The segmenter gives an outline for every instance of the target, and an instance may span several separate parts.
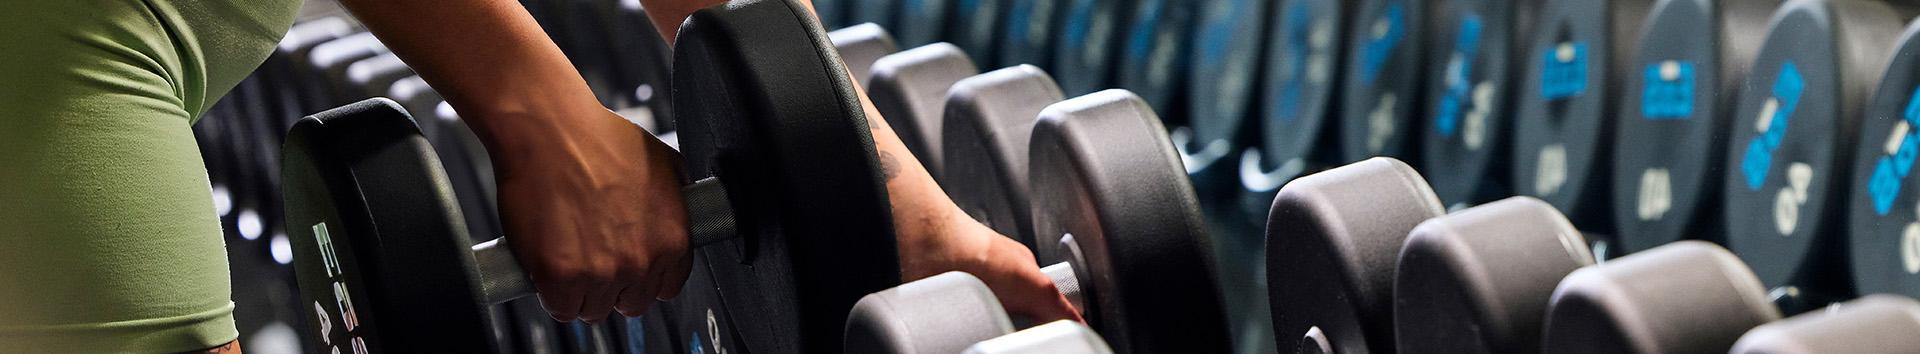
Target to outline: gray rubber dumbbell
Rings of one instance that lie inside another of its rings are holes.
[[[845,349],[850,353],[957,353],[977,342],[1013,332],[1013,325],[996,297],[981,280],[964,272],[948,272],[868,295],[857,302],[849,316],[845,333]]]
[[[1758,327],[1746,333],[1735,345],[1731,353],[1742,354],[1861,353],[1920,353],[1920,302],[1902,296],[1881,294],[1868,296],[1836,305],[1831,310],[1810,312]]]
[[[964,354],[1113,354],[1112,350],[1100,336],[1091,329],[1080,323],[1063,320],[1038,326],[978,343],[968,348]]]
[[[898,47],[894,39],[883,27],[870,23],[863,23],[830,32],[828,35],[840,57],[859,84],[864,88],[869,82],[872,64],[880,58],[898,51]]]
[[[1544,351],[1551,353],[1693,353],[1726,351],[1749,329],[1780,318],[1780,311],[1773,306],[1756,275],[1733,254],[1722,247],[1703,241],[1681,241],[1619,258],[1604,264],[1577,270],[1559,284],[1549,306],[1544,334]]]
[[[934,43],[881,57],[873,63],[866,88],[875,108],[888,122],[912,154],[918,157],[936,181],[943,181],[942,134],[943,117],[949,90],[957,82],[980,72],[971,60],[959,47],[946,43]]]
[[[1394,334],[1399,352],[1500,353],[1527,352],[1540,347],[1541,323],[1555,287],[1566,275],[1595,262],[1582,236],[1567,218],[1547,203],[1536,198],[1522,196],[1505,199],[1425,221],[1413,230],[1400,254],[1394,278]]]

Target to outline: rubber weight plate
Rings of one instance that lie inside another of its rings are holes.
[[[1920,297],[1920,259],[1920,222],[1919,191],[1906,185],[1920,179],[1912,170],[1915,158],[1920,156],[1920,137],[1914,136],[1920,126],[1920,67],[1920,22],[1913,22],[1900,37],[1895,53],[1862,117],[1860,139],[1853,149],[1852,180],[1846,206],[1850,264],[1856,294],[1887,293]]]
[[[1189,99],[1188,116],[1191,127],[1187,132],[1176,133],[1174,140],[1181,150],[1186,168],[1203,194],[1210,195],[1223,191],[1230,191],[1235,165],[1225,157],[1241,148],[1247,135],[1251,133],[1246,126],[1254,97],[1255,82],[1261,50],[1265,1],[1247,0],[1204,1],[1200,6],[1201,18],[1191,39],[1198,47],[1191,51],[1190,84],[1186,95]]]
[[[1717,206],[1721,179],[1715,171],[1726,150],[1725,135],[1735,96],[1743,85],[1776,1],[1681,0],[1659,2],[1650,12],[1633,59],[1622,74],[1626,86],[1619,105],[1611,177],[1611,213],[1618,236],[1615,254],[1629,253],[1688,238],[1718,240]]]
[[[1619,79],[1627,72],[1626,65],[1651,0],[1551,0],[1546,2],[1532,35],[1528,54],[1521,58],[1526,68],[1515,126],[1512,178],[1514,193],[1539,197],[1562,211],[1586,232],[1608,233],[1611,226],[1605,180],[1610,149],[1600,148],[1608,140],[1622,85]]]
[[[1110,88],[1123,27],[1134,0],[1069,0],[1061,19],[1056,39],[1053,44],[1055,55],[1051,65],[1067,95],[1082,95],[1103,89]]]
[[[1051,64],[1052,48],[1051,44],[1055,20],[1060,10],[1066,0],[1008,0],[1008,8],[998,44],[998,54],[997,63],[1003,65],[1031,64],[1044,67]]]
[[[1424,59],[1425,91],[1418,136],[1422,167],[1443,202],[1452,205],[1471,205],[1503,196],[1510,190],[1505,180],[1509,177],[1507,145],[1514,114],[1512,109],[1522,72],[1519,60],[1530,32],[1531,17],[1536,15],[1539,2],[1531,0],[1445,0],[1429,2],[1432,24]]]
[[[1702,353],[1727,351],[1741,334],[1754,327],[1780,318],[1779,312],[1770,304],[1759,282],[1741,261],[1721,247],[1702,241],[1680,241],[1575,271],[1562,280],[1553,292],[1545,320],[1543,353]]]
[[[952,13],[954,6],[951,0],[898,0],[897,11],[898,26],[888,27],[895,29],[896,38],[903,46],[916,47],[942,41],[947,30],[947,23],[951,20],[966,20],[953,18]],[[890,4],[897,1],[882,1]]]
[[[738,180],[729,182],[736,194],[755,198],[732,200],[732,206],[748,206],[735,214],[743,238],[730,241],[731,247],[703,247],[721,294],[732,313],[750,318],[734,322],[757,324],[739,329],[748,352],[838,352],[846,313],[860,297],[901,283],[888,199],[864,111],[844,66],[827,64],[841,61],[826,35],[799,0],[740,0],[694,13],[682,26],[676,46],[673,81],[680,138],[691,179],[715,175]]]
[[[1744,334],[1729,353],[1739,354],[1763,354],[1866,353],[1903,353],[1920,352],[1920,338],[1913,335],[1920,332],[1920,302],[1901,296],[1877,294],[1835,305],[1832,310],[1807,313],[1758,327]]]
[[[1425,221],[1412,231],[1399,255],[1394,281],[1394,332],[1399,353],[1441,352],[1458,353],[1515,353],[1539,350],[1541,327],[1550,297],[1560,279],[1579,268],[1591,265],[1595,261],[1578,230],[1556,210],[1539,199],[1524,196],[1508,198]]]
[[[1279,2],[1270,9],[1276,22],[1268,28],[1264,75],[1261,82],[1264,98],[1259,106],[1261,134],[1257,138],[1260,145],[1246,149],[1239,155],[1238,178],[1241,188],[1241,208],[1255,219],[1264,218],[1275,194],[1284,183],[1309,171],[1323,169],[1338,162],[1339,150],[1334,140],[1333,125],[1326,123],[1336,111],[1334,99],[1337,95],[1338,79],[1334,66],[1341,62],[1339,44],[1349,6],[1341,0],[1289,0]]]
[[[1279,191],[1266,224],[1266,263],[1274,332],[1280,348],[1295,348],[1296,353],[1389,352],[1394,346],[1393,295],[1396,260],[1409,233],[1420,223],[1443,214],[1443,210],[1432,190],[1413,168],[1397,160],[1383,157],[1369,159],[1295,179]]]
[[[1123,90],[1107,90],[1054,104],[1044,109],[1033,132],[1029,164],[1035,236],[1056,241],[1070,234],[1080,257],[1074,257],[1056,244],[1036,250],[1045,265],[1076,258],[1076,275],[1085,293],[1084,309],[1089,321],[1120,353],[1227,352],[1230,333],[1208,257],[1207,236],[1197,200],[1182,171],[1178,157],[1157,118],[1143,100]]]
[[[1042,109],[1065,98],[1061,90],[1043,70],[1030,65],[1019,65],[966,78],[954,84],[948,95],[942,131],[946,182],[943,186],[958,206],[976,219],[1002,234],[1020,241],[1031,249],[1037,249],[1031,221],[1028,167],[1029,145],[1032,129]]]
[[[867,93],[876,108],[911,152],[937,181],[945,182],[941,140],[943,117],[949,89],[956,81],[978,74],[978,70],[967,56],[957,47],[944,43],[935,43],[886,56],[876,61]]]
[[[1124,45],[1114,80],[1116,86],[1136,93],[1158,112],[1162,113],[1161,119],[1169,126],[1186,125],[1184,101],[1185,79],[1188,69],[1188,53],[1192,45],[1190,38],[1199,2],[1190,0],[1138,0],[1125,28],[1124,40],[1117,45]]]
[[[1825,276],[1843,270],[1839,237],[1841,212],[1849,170],[1859,118],[1881,76],[1904,17],[1885,4],[1874,2],[1795,1],[1788,2],[1773,15],[1771,27],[1735,107],[1724,166],[1723,200],[1728,247],[1749,264],[1768,288],[1797,287],[1786,294],[1802,294],[1816,291],[1842,291],[1846,277]],[[1791,314],[1805,309],[1782,308]]]
[[[998,31],[1005,26],[1000,22],[1006,12],[1009,0],[955,0],[951,14],[957,17],[946,25],[943,38],[967,51],[975,63],[985,67],[996,67]]]
[[[831,32],[829,36],[838,54],[854,77],[864,87],[868,85],[871,75],[871,66],[880,58],[898,51],[898,47],[892,37],[884,28],[872,23],[864,23]]]
[[[1341,67],[1342,106],[1339,130],[1343,161],[1356,161],[1375,156],[1409,157],[1413,151],[1413,120],[1420,107],[1420,85],[1424,37],[1428,33],[1426,21],[1428,2],[1411,0],[1367,0],[1357,4],[1346,35],[1347,55]]]

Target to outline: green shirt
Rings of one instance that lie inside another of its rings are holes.
[[[294,20],[301,0],[0,0],[0,352],[175,352],[211,348],[236,339],[226,257],[206,171],[189,126],[198,116],[262,62]]]

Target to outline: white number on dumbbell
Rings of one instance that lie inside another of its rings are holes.
[[[1670,176],[1668,170],[1663,168],[1650,168],[1643,172],[1639,188],[1637,208],[1637,214],[1642,221],[1651,221],[1660,220],[1671,207],[1671,195]]]
[[[1899,250],[1906,272],[1910,274],[1920,274],[1920,222],[1908,224],[1903,233]]]
[[[1308,82],[1312,84],[1324,84],[1328,79],[1329,73],[1333,71],[1328,69],[1331,64],[1330,54],[1333,34],[1331,21],[1325,20],[1315,20],[1309,36],[1310,53],[1307,62],[1307,68],[1306,72]]]
[[[721,339],[721,333],[717,319],[711,308],[706,310],[706,319],[708,332],[711,342],[714,354],[725,354],[729,352],[722,346]]]
[[[1373,111],[1369,114],[1367,144],[1368,152],[1375,155],[1379,154],[1387,141],[1394,133],[1396,129],[1393,119],[1396,111],[1397,97],[1392,93],[1383,93],[1379,98]]]
[[[1788,185],[1781,189],[1776,195],[1774,212],[1777,230],[1784,236],[1790,235],[1796,227],[1800,208],[1808,200],[1808,189],[1814,172],[1812,167],[1806,163],[1794,162],[1787,170]]]
[[[1534,187],[1535,194],[1543,196],[1557,193],[1562,188],[1567,176],[1566,167],[1566,150],[1563,144],[1550,144],[1539,150]]]
[[[1465,115],[1462,137],[1466,148],[1471,151],[1480,149],[1483,145],[1486,127],[1486,121],[1491,112],[1493,105],[1492,101],[1494,92],[1492,83],[1483,81],[1474,85],[1471,95],[1472,107]]]

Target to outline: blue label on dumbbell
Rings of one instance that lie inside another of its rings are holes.
[[[1642,95],[1642,118],[1650,120],[1671,120],[1688,119],[1692,115],[1695,101],[1695,66],[1693,62],[1668,60],[1648,65],[1643,72],[1644,85]]]
[[[1452,137],[1457,132],[1460,118],[1471,101],[1470,96],[1473,86],[1470,76],[1480,40],[1482,25],[1481,17],[1476,13],[1470,13],[1465,15],[1461,22],[1452,56],[1449,60],[1445,76],[1446,90],[1439,106],[1440,111],[1434,120],[1438,131],[1445,137]]]
[[[1759,190],[1764,183],[1775,152],[1779,147],[1787,132],[1788,124],[1803,93],[1805,84],[1804,79],[1793,62],[1789,61],[1784,63],[1772,88],[1773,97],[1764,102],[1755,125],[1764,130],[1750,141],[1744,155],[1741,168],[1749,190]]]
[[[1215,8],[1213,13],[1204,29],[1202,48],[1202,62],[1197,64],[1204,67],[1213,68],[1220,66],[1227,56],[1236,23],[1246,14],[1242,13],[1249,5],[1246,0],[1235,0],[1230,3],[1215,3],[1210,6],[1231,6],[1227,8]]]
[[[1149,53],[1161,17],[1160,13],[1164,3],[1162,0],[1145,0],[1140,5],[1144,8],[1135,20],[1136,25],[1130,30],[1126,53],[1127,57],[1133,60],[1143,62]]]
[[[1008,50],[1025,50],[1024,46],[1029,35],[1029,27],[1036,0],[1014,0],[1005,23],[1007,27],[1006,38],[1010,40],[1006,45],[1015,47]]]
[[[1368,39],[1363,48],[1362,61],[1363,66],[1362,81],[1367,82],[1374,82],[1390,57],[1400,40],[1404,35],[1404,5],[1398,2],[1392,2],[1369,28]]]
[[[1902,187],[1904,179],[1910,175],[1916,156],[1920,156],[1920,130],[1913,129],[1920,126],[1920,87],[1916,87],[1903,111],[1903,120],[1896,122],[1885,145],[1885,155],[1878,159],[1868,182],[1868,191],[1877,214],[1883,216],[1889,213]]]
[[[1284,113],[1278,115],[1279,123],[1283,124],[1290,123],[1298,113],[1299,104],[1307,79],[1308,60],[1312,49],[1310,45],[1312,20],[1307,1],[1297,1],[1290,4],[1284,21],[1287,35],[1282,54],[1289,65],[1285,65],[1279,70],[1286,70],[1284,83],[1279,91],[1273,93],[1276,110]]]
[[[1084,45],[1090,29],[1095,5],[1093,0],[1075,0],[1072,5],[1064,28],[1062,48],[1078,48]]]
[[[1585,92],[1588,81],[1587,65],[1588,47],[1586,42],[1564,42],[1544,51],[1542,59],[1544,64],[1541,75],[1541,96],[1548,101],[1579,96]]]

